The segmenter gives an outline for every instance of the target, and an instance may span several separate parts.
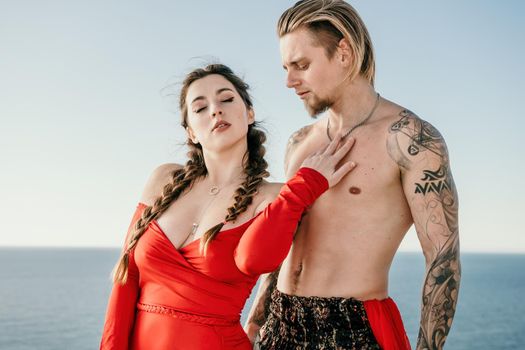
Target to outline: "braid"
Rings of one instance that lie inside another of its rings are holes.
[[[205,254],[208,246],[215,237],[220,231],[226,222],[230,222],[235,221],[238,216],[245,211],[252,202],[254,197],[257,193],[259,187],[265,178],[269,176],[267,169],[268,165],[264,159],[265,149],[263,145],[266,140],[266,136],[264,132],[256,128],[255,123],[249,126],[247,138],[248,144],[248,150],[244,160],[246,177],[243,183],[236,189],[234,197],[235,203],[227,209],[227,214],[224,221],[209,229],[203,236],[200,243],[201,253]]]
[[[113,278],[114,282],[125,284],[128,276],[129,256],[150,223],[166,211],[172,202],[191,189],[196,180],[207,175],[207,171],[201,145],[188,139],[187,143],[190,148],[189,159],[184,168],[174,171],[170,183],[164,186],[162,195],[156,199],[153,205],[145,208],[141,217],[136,223],[126,247],[114,270]],[[224,222],[213,227],[206,232],[201,241],[201,250],[205,253],[208,245],[222,228],[225,222],[235,221],[239,214],[243,213],[252,202],[255,195],[264,178],[270,175],[267,171],[268,164],[264,159],[265,149],[263,144],[266,140],[265,133],[256,128],[256,123],[248,126],[247,143],[248,149],[243,160],[244,170],[247,177],[235,193],[235,204],[227,210],[227,215]],[[253,104],[248,91],[249,86],[228,67],[221,64],[212,64],[203,68],[197,69],[188,74],[183,82],[179,100],[179,106],[182,118],[181,123],[183,128],[188,129],[186,99],[189,87],[194,82],[209,75],[217,74],[222,76],[233,84],[248,109],[253,109]]]
[[[135,248],[139,240],[146,230],[151,221],[155,220],[169,207],[171,203],[191,188],[197,179],[207,174],[201,147],[193,144],[188,141],[191,150],[188,154],[190,159],[182,169],[175,170],[172,175],[172,180],[163,187],[162,195],[157,198],[152,206],[146,206],[141,217],[136,223],[133,229],[131,237],[121,257],[114,270],[113,277],[114,282],[125,284],[128,276],[129,256],[130,252]]]

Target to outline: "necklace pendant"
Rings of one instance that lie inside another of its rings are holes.
[[[218,194],[220,190],[218,186],[212,186],[209,190],[209,194],[212,195],[216,195]]]
[[[192,226],[192,228],[190,234],[191,235],[195,234],[196,231],[199,225],[197,223],[193,223]]]

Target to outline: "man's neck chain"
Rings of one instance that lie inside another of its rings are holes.
[[[380,94],[376,92],[377,96],[374,106],[368,115],[360,122],[349,129],[342,137],[342,138],[346,138],[352,131],[359,127],[363,125],[371,118],[379,104],[380,100]],[[328,117],[326,133],[329,140],[332,141],[332,137],[330,135],[330,118]]]

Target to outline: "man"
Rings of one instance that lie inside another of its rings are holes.
[[[442,349],[450,329],[456,308],[460,276],[458,218],[458,199],[451,173],[445,141],[434,127],[408,110],[381,97],[374,91],[374,55],[368,31],[356,11],[342,0],[306,0],[299,2],[283,13],[278,22],[278,32],[283,66],[287,73],[287,87],[293,88],[313,118],[326,111],[327,116],[297,131],[290,138],[285,157],[285,170],[288,178],[295,173],[305,157],[315,150],[321,149],[339,133],[344,138],[355,138],[355,145],[347,157],[357,163],[356,169],[318,199],[303,218],[297,230],[293,246],[280,271],[263,280],[245,328],[252,340],[259,334],[261,349],[410,349],[397,306],[388,296],[388,274],[394,256],[409,227],[414,223],[426,261],[426,275],[424,281],[417,349]]]

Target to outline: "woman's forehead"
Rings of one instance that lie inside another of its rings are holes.
[[[192,103],[197,100],[214,96],[220,94],[225,91],[236,93],[235,88],[232,83],[222,76],[217,74],[212,74],[200,79],[196,80],[189,86],[186,98],[187,103]]]

